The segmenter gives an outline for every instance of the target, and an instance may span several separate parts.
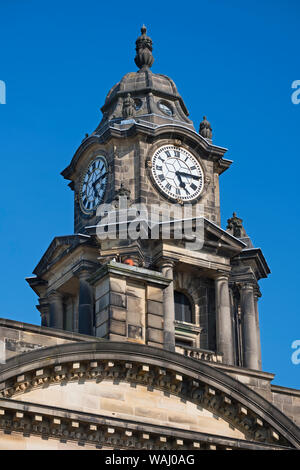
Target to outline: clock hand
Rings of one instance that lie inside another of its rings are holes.
[[[201,179],[201,176],[194,175],[189,173],[183,172],[176,172],[176,174],[184,176],[191,177],[194,179],[198,179],[197,180]]]
[[[103,178],[107,175],[107,172],[106,172],[93,182],[92,185],[94,192],[95,197],[96,195],[96,186],[101,180]]]
[[[175,174],[177,175],[177,176],[179,180],[179,184],[181,188],[182,186],[184,189],[186,185],[185,184],[182,180],[182,179],[179,172],[177,170]]]
[[[95,180],[92,184],[93,188],[95,188],[95,187],[99,182],[99,181],[107,175],[107,172],[105,173]]]

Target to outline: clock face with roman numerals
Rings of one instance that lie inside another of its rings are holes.
[[[108,169],[107,161],[104,156],[97,156],[89,165],[82,177],[80,192],[80,204],[81,208],[84,213],[89,214],[96,210],[96,209],[103,199],[107,183]]]
[[[169,145],[160,148],[155,152],[152,158],[152,174],[155,182],[164,194],[175,201],[191,201],[198,198],[203,188],[203,171],[197,159],[188,151],[181,147]]]

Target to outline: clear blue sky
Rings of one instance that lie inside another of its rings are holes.
[[[300,338],[299,303],[299,249],[297,237],[300,229],[299,216],[299,138],[300,106],[291,102],[292,82],[300,79],[299,60],[300,42],[299,27],[300,5],[299,0],[240,1],[220,0],[128,2],[121,1],[107,2],[90,0],[76,1],[0,0],[0,79],[7,83],[7,105],[0,105],[1,198],[0,203],[1,268],[0,273],[1,296],[0,317],[39,324],[39,312],[35,309],[36,297],[23,278],[29,276],[54,236],[73,233],[73,208],[72,193],[59,172],[67,166],[86,132],[93,132],[101,118],[100,108],[108,91],[125,73],[136,70],[134,43],[143,22],[153,40],[155,62],[151,70],[171,76],[178,87],[197,129],[204,113],[208,116],[214,131],[214,143],[229,149],[226,156],[235,163],[221,178],[221,203],[223,228],[234,210],[243,218],[246,229],[256,246],[261,247],[272,271],[269,279],[261,282],[263,297],[260,301],[261,336],[264,370],[276,373],[275,384],[300,388],[300,367],[291,363],[291,342]]]

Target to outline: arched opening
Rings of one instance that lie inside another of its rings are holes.
[[[192,305],[188,297],[183,293],[178,291],[174,291],[175,314],[175,319],[176,321],[180,321],[188,323],[193,323],[193,314]]]

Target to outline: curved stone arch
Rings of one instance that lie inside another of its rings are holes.
[[[210,155],[210,149],[211,145],[199,134],[195,131],[179,125],[174,126],[166,124],[158,127],[153,132],[155,140],[164,138],[169,139],[180,139],[183,145],[187,145],[190,149],[191,148],[197,153],[203,154],[207,156]],[[220,156],[225,153],[225,149],[221,149]],[[218,150],[218,147],[213,146],[215,150]]]
[[[176,290],[176,292],[184,294],[187,298],[191,305],[192,313],[192,324],[195,324],[196,322],[197,314],[196,309],[197,305],[195,297],[192,292],[191,294],[186,288],[180,286],[178,283],[174,282],[174,293]]]
[[[199,326],[207,331],[208,327],[207,321],[200,323],[200,307],[199,303],[201,296],[199,289],[208,288],[207,282],[200,283],[198,278],[186,272],[178,272],[174,271],[174,290],[181,292],[186,295],[189,299],[192,305],[193,309],[193,323]]]
[[[0,368],[0,391],[2,398],[8,398],[32,388],[65,381],[88,380],[122,379],[146,385],[166,391],[198,404],[220,416],[240,430],[253,442],[262,442],[296,448],[300,448],[300,430],[295,424],[268,401],[246,386],[230,376],[203,362],[151,347],[137,344],[100,341],[96,342],[70,343],[38,350],[11,359]]]
[[[111,127],[105,128],[103,133],[99,134],[96,132],[84,139],[74,154],[70,163],[61,173],[64,178],[69,179],[69,175],[74,171],[81,156],[85,152],[94,144],[105,144],[112,138],[121,138],[126,137],[127,139],[141,133],[147,135],[149,140],[153,142],[161,139],[174,140],[180,140],[182,144],[200,155],[204,156],[207,158],[212,158],[212,153],[215,160],[223,157],[227,149],[213,145],[213,146],[204,138],[195,131],[183,126],[177,125],[175,126],[170,124],[162,125],[156,128],[147,128],[137,123],[136,123],[124,131],[112,128]]]

